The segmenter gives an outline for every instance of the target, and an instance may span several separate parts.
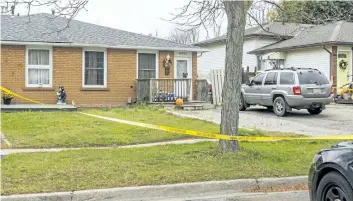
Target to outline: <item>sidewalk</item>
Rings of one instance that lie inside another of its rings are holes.
[[[69,150],[91,149],[108,149],[129,148],[140,148],[145,147],[160,146],[172,144],[192,144],[200,142],[211,141],[217,141],[217,139],[189,139],[187,140],[179,140],[162,142],[150,143],[143,144],[129,145],[122,146],[108,147],[92,147],[72,148],[52,148],[32,149],[1,149],[1,156],[17,153],[24,153],[43,152],[57,152]]]

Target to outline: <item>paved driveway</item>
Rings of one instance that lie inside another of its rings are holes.
[[[349,105],[329,105],[319,116],[311,115],[305,110],[295,110],[286,117],[278,117],[274,115],[273,111],[269,111],[262,107],[252,107],[240,112],[240,127],[264,129],[267,130],[285,132],[292,132],[302,134],[307,134],[317,136],[347,134],[353,134],[353,106]],[[214,109],[210,110],[190,111],[181,111],[179,113],[201,119],[220,123],[221,113],[221,109]]]

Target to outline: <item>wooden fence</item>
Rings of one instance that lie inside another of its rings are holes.
[[[222,103],[222,92],[224,80],[224,70],[222,69],[214,69],[216,70],[211,70],[210,75],[209,75],[212,86],[212,92],[213,100],[213,104],[217,105],[221,105]],[[243,67],[242,74],[242,84],[246,84],[247,83],[256,75],[256,71],[254,72],[249,72],[249,67],[247,67],[246,70]]]

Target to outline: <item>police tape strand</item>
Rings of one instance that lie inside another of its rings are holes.
[[[206,138],[217,139],[227,140],[250,141],[271,141],[294,140],[353,140],[353,135],[347,135],[329,136],[307,137],[278,137],[256,136],[234,136],[203,132],[191,130],[175,128],[165,126],[161,126],[143,123],[134,122],[130,121],[111,118],[95,115],[80,112],[80,114],[102,118],[108,120],[113,120],[118,122],[142,127],[165,131],[182,134]],[[1,86],[1,90],[16,97],[26,100],[33,103],[44,105],[55,108],[60,109],[64,109],[59,107],[46,104],[30,99],[15,93]]]

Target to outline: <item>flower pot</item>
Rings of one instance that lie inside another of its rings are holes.
[[[3,99],[4,104],[6,105],[10,105],[12,99]]]

